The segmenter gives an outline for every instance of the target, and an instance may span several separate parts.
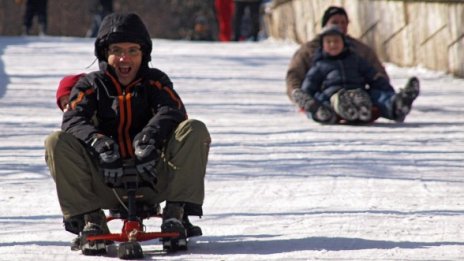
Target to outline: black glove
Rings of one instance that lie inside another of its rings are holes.
[[[156,170],[155,166],[159,158],[159,153],[155,146],[155,140],[152,133],[145,131],[141,132],[135,136],[133,143],[136,159],[136,168],[142,180],[150,184],[154,188],[157,182]]]
[[[306,112],[309,113],[314,113],[318,110],[320,106],[319,102],[306,93],[304,92],[300,89],[294,89],[292,92],[292,97],[295,103],[302,109]]]
[[[104,177],[104,181],[108,186],[113,187],[117,187],[121,185],[121,179],[123,175],[122,160],[121,162],[118,146],[111,138],[102,135],[97,137],[93,139],[91,145],[97,153],[98,155],[100,166],[100,171]]]

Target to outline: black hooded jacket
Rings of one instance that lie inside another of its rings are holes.
[[[72,90],[70,98],[70,109],[63,114],[62,130],[72,134],[84,143],[90,146],[90,144],[97,134],[102,134],[112,138],[119,146],[120,154],[123,159],[134,158],[133,139],[140,131],[149,131],[154,135],[157,149],[162,149],[179,123],[187,119],[186,110],[178,94],[174,91],[172,83],[167,75],[158,69],[148,68],[148,59],[144,59],[138,75],[134,81],[126,86],[122,86],[118,81],[115,73],[106,61],[106,57],[97,56],[100,62],[100,70],[88,74],[80,79]],[[103,52],[98,48],[105,48],[109,45],[108,40],[104,41],[102,37],[110,39],[114,28],[121,28],[120,24],[113,23],[114,19],[110,17],[108,21],[112,23],[108,28],[109,35],[105,35],[101,27],[96,42],[96,55]],[[126,41],[139,43],[144,40],[149,39],[150,43],[143,43],[142,49],[145,56],[150,54],[145,52],[149,49],[151,53],[151,38],[142,35],[139,39],[118,39],[114,42]],[[124,31],[118,31],[119,36],[124,37]],[[123,24],[124,27],[137,31],[137,27],[131,28]],[[119,21],[128,21],[123,19]]]

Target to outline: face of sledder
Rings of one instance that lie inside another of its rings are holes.
[[[331,56],[336,56],[340,54],[343,51],[344,45],[343,39],[341,35],[333,34],[329,35],[323,36],[322,42],[323,46],[323,50]]]
[[[142,60],[142,55],[141,46],[136,43],[125,42],[119,43],[110,44],[108,50],[108,63],[114,70],[118,78],[119,82],[123,85],[127,85],[134,81],[141,66]]]

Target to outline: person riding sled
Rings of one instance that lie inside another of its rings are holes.
[[[327,25],[320,34],[321,47],[317,49],[313,59],[313,65],[306,75],[301,87],[303,99],[302,106],[310,118],[321,123],[335,123],[339,122],[358,123],[364,123],[373,121],[380,117],[402,122],[410,110],[413,102],[419,93],[419,82],[417,78],[411,78],[404,89],[397,95],[388,80],[364,59],[351,50],[344,34],[337,25]]]
[[[45,141],[45,150],[46,162],[56,185],[56,190],[63,217],[65,230],[78,235],[71,248],[89,255],[105,254],[105,248],[95,248],[95,244],[89,244],[87,237],[109,232],[103,209],[113,209],[118,207],[126,195],[126,191],[121,186],[121,180],[124,175],[123,166],[124,162],[132,162],[145,186],[139,188],[137,193],[143,196],[140,200],[147,204],[156,205],[165,201],[161,227],[161,232],[177,232],[180,239],[203,234],[200,227],[192,225],[187,216],[203,216],[202,206],[204,199],[204,180],[211,137],[203,121],[188,118],[186,110],[169,77],[159,69],[149,67],[152,49],[152,41],[147,29],[140,17],[134,13],[124,14],[115,13],[105,17],[96,37],[94,51],[99,63],[99,70],[81,76],[71,90],[68,109],[63,114],[61,130],[50,134]]]
[[[357,39],[352,37],[348,33],[348,29],[349,19],[346,11],[343,7],[331,6],[325,10],[321,20],[322,29],[333,25],[338,26],[343,35],[346,52],[354,53],[365,61],[370,66],[376,70],[376,80],[383,76],[383,88],[367,92],[373,105],[370,120],[366,120],[365,117],[360,121],[357,119],[350,122],[370,122],[375,121],[378,117],[382,117],[400,122],[404,121],[404,117],[408,114],[411,109],[412,103],[419,94],[419,80],[415,77],[410,78],[405,88],[397,92],[390,86],[388,74],[374,51],[368,46]],[[287,94],[289,98],[299,109],[314,119],[313,115],[323,105],[321,112],[333,112],[324,108],[328,108],[324,97],[314,97],[309,93],[302,90],[303,82],[316,61],[316,54],[321,53],[322,43],[320,33],[313,39],[304,44],[296,51],[291,60],[286,75],[286,82]],[[347,103],[357,97],[352,103],[356,103],[359,99],[360,95],[354,95],[351,91],[346,94],[341,96],[348,97]],[[334,117],[326,116],[329,120],[320,119],[315,121],[334,124]],[[339,114],[335,122],[347,122]],[[353,114],[352,109],[348,112],[344,113],[344,109],[340,107],[341,114]],[[341,69],[351,68],[348,65]],[[339,80],[347,81],[349,79],[344,78]],[[347,108],[352,108],[357,105],[352,105]],[[356,111],[355,115],[361,114]]]

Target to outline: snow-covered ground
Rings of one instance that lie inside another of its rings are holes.
[[[417,68],[403,69],[387,65],[394,86],[401,87],[411,75],[416,75],[421,79],[422,93],[404,124],[383,120],[368,126],[321,126],[307,119],[292,106],[285,94],[284,79],[287,65],[297,45],[268,41],[256,43],[200,43],[154,39],[153,65],[169,74],[187,107],[190,117],[199,119],[207,123],[213,139],[207,173],[204,218],[191,220],[202,227],[204,236],[190,240],[189,251],[169,255],[163,254],[157,240],[143,243],[147,259],[170,260],[464,260],[464,81],[439,73]],[[55,89],[62,76],[95,69],[92,40],[77,38],[0,38],[0,260],[114,260],[114,257],[87,257],[69,250],[69,243],[74,236],[63,229],[53,181],[44,162],[43,139],[60,126],[61,114],[55,103]],[[146,224],[149,231],[159,230],[160,219],[149,219]],[[120,221],[112,221],[109,226],[117,233],[120,229]]]

